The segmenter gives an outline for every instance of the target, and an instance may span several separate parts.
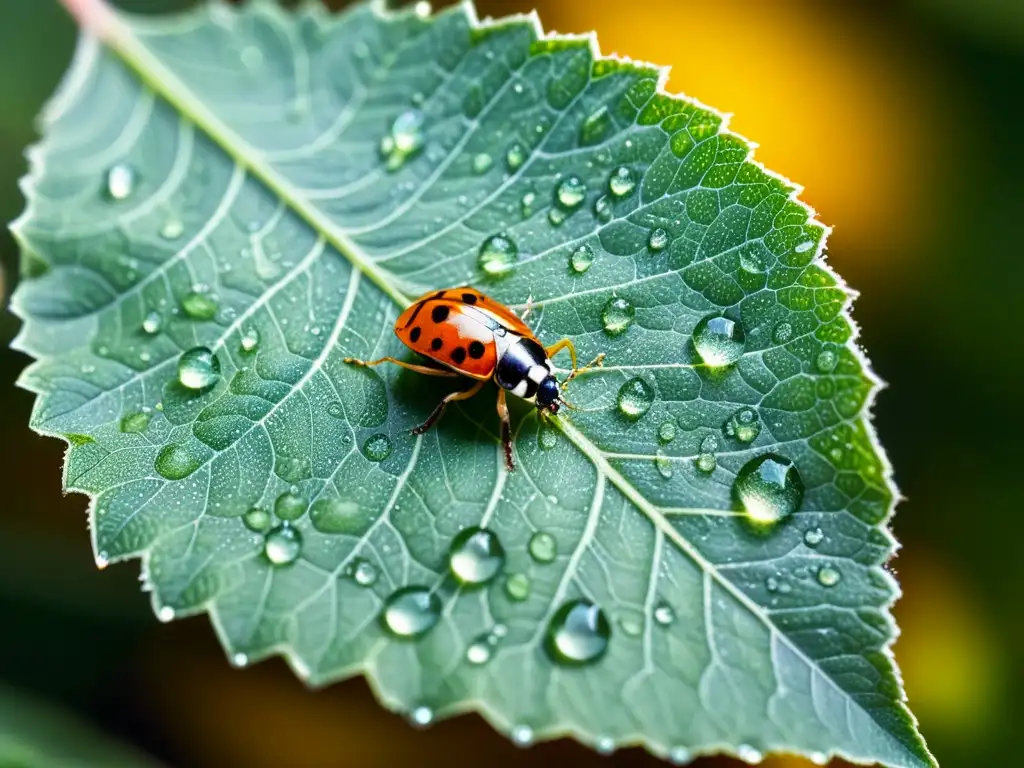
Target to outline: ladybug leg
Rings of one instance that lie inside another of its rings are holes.
[[[544,349],[549,358],[553,358],[555,354],[563,349],[569,349],[573,372],[577,367],[577,358],[575,346],[569,338],[563,338],[563,339]]]
[[[509,413],[506,400],[506,391],[499,386],[497,400],[497,409],[501,424],[501,438],[504,451],[506,466],[509,472],[515,471],[513,459],[513,450],[511,438],[511,427]]]
[[[392,357],[385,357],[370,361],[365,361],[355,358],[347,357],[343,359],[344,363],[361,367],[366,367],[375,366],[385,362],[393,363],[403,368],[427,375],[447,377],[454,377],[460,375],[454,372],[405,362]]]
[[[570,374],[562,384],[563,388],[577,376],[595,367],[600,367],[603,363],[606,354],[602,352],[597,355],[593,360],[586,365],[580,368],[574,368]]]
[[[473,386],[466,390],[453,392],[443,398],[423,423],[412,429],[412,433],[418,435],[425,432],[439,419],[447,405],[451,402],[468,399],[478,393],[487,380],[485,379],[476,382]]]

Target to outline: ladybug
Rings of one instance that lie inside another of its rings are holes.
[[[459,287],[429,293],[419,298],[398,317],[393,328],[399,339],[414,351],[443,367],[415,364],[388,357],[367,361],[346,357],[344,363],[360,366],[375,366],[386,361],[425,375],[453,377],[462,375],[477,381],[468,389],[453,392],[443,398],[424,422],[411,431],[420,435],[435,424],[449,403],[467,399],[478,393],[487,381],[493,379],[498,387],[497,406],[507,468],[514,471],[510,421],[506,400],[506,392],[533,403],[543,415],[556,414],[562,405],[568,405],[562,396],[562,388],[579,373],[602,362],[603,353],[582,370],[577,368],[576,351],[571,339],[565,338],[545,348],[524,321],[506,306],[470,287]],[[561,386],[556,378],[551,358],[562,349],[569,350],[573,371]]]

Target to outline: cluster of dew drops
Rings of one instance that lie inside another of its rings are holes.
[[[328,533],[347,512],[342,502],[309,503],[294,486],[276,499],[272,511],[256,506],[241,517],[247,529],[263,536],[263,554],[274,567],[288,566],[300,559],[303,535],[293,523],[308,511],[313,528]],[[750,460],[737,474],[732,488],[748,521],[760,526],[774,526],[797,510],[803,500],[803,484],[794,462],[770,452]],[[550,619],[544,635],[544,647],[551,660],[566,667],[593,664],[606,653],[612,634],[611,624],[602,607],[578,597],[560,605]],[[505,550],[494,531],[471,526],[454,537],[448,555],[449,574],[462,586],[470,589],[500,579],[505,596],[515,603],[530,599],[532,578],[525,572],[504,573]],[[411,585],[394,590],[386,599],[379,619],[386,630],[397,638],[414,639],[425,635],[442,617],[442,603],[434,587]],[[745,333],[741,323],[722,314],[711,314],[699,320],[692,334],[693,348],[708,369],[723,369],[738,363],[745,350]],[[385,169],[396,172],[425,146],[424,114],[416,108],[400,113],[379,143]],[[198,345],[183,352],[177,362],[177,381],[187,392],[207,392],[221,380],[221,365],[214,350]],[[502,233],[487,237],[480,246],[477,264],[485,276],[500,277],[513,270],[520,253],[512,236]],[[614,169],[592,205],[597,221],[610,222],[615,202],[635,194],[638,183],[635,171],[625,164]],[[558,179],[547,217],[552,226],[560,226],[587,201],[588,188],[580,176],[570,175]],[[616,409],[625,420],[637,421],[646,415],[656,398],[653,386],[639,375],[626,381],[619,389]],[[187,477],[201,461],[184,445],[171,444],[163,446],[155,461],[155,470],[170,481]],[[632,301],[614,294],[601,309],[602,328],[612,338],[627,333],[637,317]],[[508,629],[497,623],[466,646],[465,661],[472,666],[486,665],[499,651]],[[742,406],[723,426],[724,439],[753,444],[762,430],[756,409]],[[220,309],[216,298],[203,286],[196,286],[181,299],[181,312],[193,321],[213,320]],[[133,193],[138,179],[130,165],[120,163],[107,171],[105,192],[114,201],[127,200]],[[526,546],[532,560],[540,567],[558,560],[558,543],[553,533],[537,531]],[[659,446],[653,462],[664,479],[673,477],[675,462],[662,450],[676,438],[676,423],[667,420],[656,429]],[[370,588],[378,583],[379,568],[366,558],[352,557],[343,573],[357,587]],[[712,475],[717,467],[718,437],[707,435],[693,463],[700,474]],[[575,245],[568,258],[569,272],[580,277],[592,268],[597,256],[590,244]],[[372,462],[384,461],[393,451],[388,435],[376,434],[364,441],[363,454]],[[122,417],[121,430],[127,433],[146,432],[152,411],[145,408]],[[528,159],[528,150],[515,141],[504,154],[506,172],[515,174]],[[663,599],[652,607],[651,620],[664,628],[676,621],[676,610]],[[257,329],[243,328],[237,346],[242,355],[255,355],[261,343]],[[661,227],[650,230],[647,245],[653,255],[671,246],[670,234]],[[820,374],[832,373],[838,362],[837,351],[826,346],[814,361]],[[626,636],[641,634],[643,617],[626,613],[616,623]],[[164,222],[158,234],[169,241],[181,237],[186,227],[173,215]],[[141,332],[150,336],[160,333],[164,323],[161,313],[152,310],[142,321]],[[825,587],[835,586],[842,579],[838,568],[827,564],[818,570],[818,582]],[[495,166],[489,153],[472,157],[471,171],[482,176]],[[513,729],[513,741],[523,745],[533,742],[533,729],[521,724]],[[413,722],[424,726],[434,719],[431,709],[419,706],[409,714]],[[804,544],[813,548],[826,538],[819,527],[804,532]],[[541,429],[539,447],[550,450],[558,442],[553,429]],[[538,197],[531,191],[522,196],[522,216],[531,216]],[[779,344],[787,341],[792,329],[777,327],[774,337]],[[771,593],[781,589],[778,580],[769,578],[766,587]],[[814,243],[800,243],[795,250],[806,252]],[[340,404],[334,404],[333,417],[343,417]],[[615,746],[610,740],[601,739],[598,748]]]

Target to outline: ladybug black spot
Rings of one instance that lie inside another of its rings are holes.
[[[480,359],[483,355],[485,351],[484,344],[479,341],[475,340],[468,345],[468,352],[470,357],[474,359]]]
[[[433,307],[431,314],[431,318],[434,323],[442,323],[448,318],[450,310],[448,306],[444,305]]]
[[[431,342],[431,350],[437,351],[441,349],[443,343],[441,338],[434,338]]]
[[[462,293],[462,299],[464,303],[471,305],[475,304],[479,298],[475,294],[469,293]]]
[[[456,364],[460,364],[464,362],[466,358],[467,353],[465,348],[461,347],[456,347],[451,353],[451,358]]]
[[[443,297],[446,292],[445,290],[441,290],[436,293],[432,298],[438,299]]]
[[[414,343],[418,341],[421,335],[422,331],[420,327],[414,327],[410,332],[410,340]]]

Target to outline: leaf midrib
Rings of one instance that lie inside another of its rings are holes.
[[[240,167],[264,184],[374,284],[403,309],[411,305],[411,299],[390,283],[388,274],[361,252],[356,242],[349,238],[318,208],[303,198],[298,189],[264,160],[261,153],[205,106],[180,79],[143,45],[128,26],[111,12],[109,27],[100,30],[105,43],[127,63],[141,80],[205,133]],[[849,693],[843,689],[777,627],[757,604],[729,580],[672,526],[667,517],[610,464],[601,450],[567,418],[555,415],[552,420],[581,453],[674,544],[727,592],[765,625],[771,636],[779,638],[791,651],[841,695],[863,709]],[[915,763],[924,764],[903,742],[883,727],[865,710],[884,736],[897,744]]]

